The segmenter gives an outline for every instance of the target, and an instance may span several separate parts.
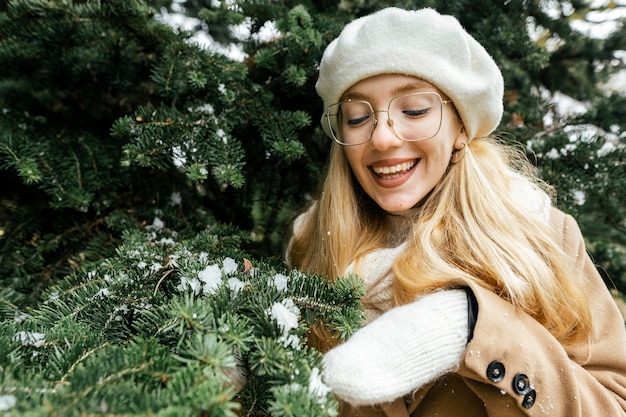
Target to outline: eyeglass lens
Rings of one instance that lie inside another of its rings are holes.
[[[366,101],[352,100],[344,101],[329,106],[326,115],[334,137],[337,142],[348,145],[355,145],[365,143],[370,139],[377,124],[377,119],[381,119],[385,123],[384,116],[379,113],[388,113],[389,125],[397,137],[406,141],[415,141],[428,139],[436,135],[440,128],[442,117],[442,100],[438,94],[419,92],[395,97],[389,102],[388,110],[374,111],[370,103]]]

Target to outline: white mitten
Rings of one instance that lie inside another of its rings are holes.
[[[358,331],[345,343],[329,351],[323,358],[324,382],[337,397],[356,405],[371,405],[393,400],[416,390],[425,384],[457,368],[467,343],[469,334],[467,293],[462,289],[436,292],[422,297],[412,303],[392,309]]]

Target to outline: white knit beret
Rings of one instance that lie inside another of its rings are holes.
[[[322,57],[316,89],[324,104],[324,109],[338,101],[345,91],[359,81],[379,74],[398,74],[415,76],[436,86],[452,100],[461,117],[469,140],[478,137],[485,137],[496,129],[502,117],[504,84],[502,75],[496,63],[482,45],[466,32],[455,17],[440,14],[433,9],[407,10],[391,7],[357,19],[346,25],[339,36],[329,44]],[[322,119],[322,125],[326,133],[330,135],[327,124]]]

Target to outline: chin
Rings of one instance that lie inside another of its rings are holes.
[[[416,205],[414,204],[409,203],[405,204],[379,204],[379,205],[384,211],[389,212],[395,212],[393,213],[402,212],[408,210],[414,207]]]

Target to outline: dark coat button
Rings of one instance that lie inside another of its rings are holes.
[[[527,409],[530,409],[535,403],[536,399],[536,395],[537,395],[535,390],[531,388],[525,395],[522,401],[522,406]]]
[[[505,373],[505,369],[504,365],[500,362],[496,361],[492,361],[487,368],[487,376],[491,382],[499,382],[503,380]]]
[[[530,382],[528,377],[524,374],[520,373],[520,374],[515,375],[512,385],[514,391],[518,394],[526,394],[527,392],[530,388]]]

